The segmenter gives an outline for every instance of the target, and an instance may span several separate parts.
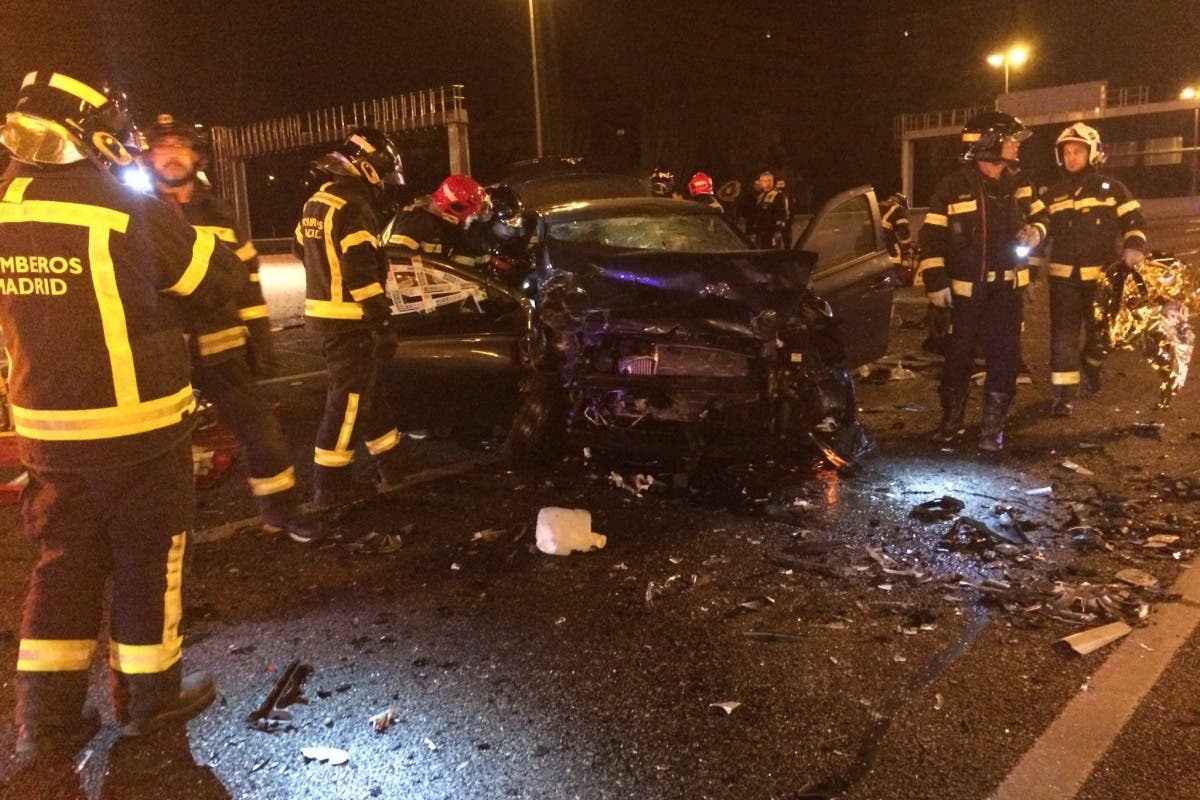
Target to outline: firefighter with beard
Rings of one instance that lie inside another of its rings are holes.
[[[469,267],[480,268],[487,265],[491,258],[479,237],[466,235],[468,227],[487,212],[488,196],[483,186],[471,177],[464,175],[451,175],[444,180],[430,196],[407,207],[397,216],[391,227],[388,245],[417,255],[428,254]]]
[[[0,136],[16,162],[0,183],[0,322],[11,358],[10,396],[20,457],[29,477],[21,498],[24,529],[39,547],[22,618],[16,677],[16,752],[19,762],[36,767],[96,731],[98,712],[84,705],[90,668],[101,626],[106,582],[112,580],[109,657],[117,722],[124,736],[141,736],[198,714],[215,699],[214,681],[203,672],[182,676],[182,573],[187,535],[194,522],[194,482],[190,442],[195,406],[187,347],[178,312],[204,314],[232,300],[246,279],[246,267],[209,232],[190,227],[163,205],[119,184],[113,173],[132,167],[136,136],[119,94],[49,70],[27,74]]]
[[[153,174],[155,194],[191,226],[212,234],[235,253],[248,269],[249,279],[235,303],[228,304],[216,312],[192,317],[188,322],[193,358],[193,381],[200,394],[215,406],[223,420],[233,429],[245,451],[251,491],[268,532],[284,532],[295,541],[306,542],[315,538],[313,528],[300,519],[295,489],[295,475],[285,436],[279,422],[255,388],[254,376],[271,377],[276,371],[267,309],[258,279],[258,258],[253,244],[236,222],[234,211],[200,181],[201,152],[198,130],[162,113],[146,131],[148,150],[144,160]]]
[[[1061,132],[1055,143],[1056,159],[1064,174],[1059,182],[1047,188],[1041,198],[1049,214],[1047,269],[1050,288],[1052,416],[1070,416],[1078,389],[1090,395],[1100,390],[1100,369],[1103,358],[1103,346],[1092,307],[1098,281],[1103,278],[1106,267],[1118,257],[1126,268],[1133,269],[1143,260],[1145,249],[1145,222],[1139,204],[1122,182],[1098,172],[1105,156],[1099,132],[1084,123],[1074,123]],[[1080,328],[1084,333],[1082,353],[1080,347]]]
[[[388,263],[380,243],[381,213],[392,206],[393,195],[404,184],[399,156],[390,138],[376,128],[355,128],[345,142],[314,163],[314,171],[327,179],[305,203],[295,234],[294,252],[305,264],[307,282],[305,307],[306,325],[320,334],[329,377],[324,412],[317,431],[314,455],[314,502],[319,508],[339,505],[374,495],[374,487],[355,487],[352,472],[355,441],[362,439],[375,464],[383,487],[397,483],[401,476],[400,439],[391,408],[379,386],[381,371],[389,367],[397,346],[396,334],[388,328],[392,308],[385,290]]]
[[[1027,255],[1045,239],[1046,213],[1042,201],[1033,198],[1032,188],[1016,169],[1020,144],[1032,133],[1015,118],[1001,112],[988,112],[971,119],[962,130],[961,166],[938,182],[921,230],[919,272],[932,305],[950,309],[952,326],[946,349],[941,385],[942,421],[933,439],[946,444],[965,435],[964,417],[976,344],[981,344],[987,364],[982,421],[978,441],[979,450],[995,451],[1003,449],[1005,421],[1014,397],[1020,361],[1020,338],[1025,287],[1031,278]]]
[[[708,206],[724,214],[725,209],[719,200],[715,197],[712,178],[704,172],[696,172],[688,182],[689,194],[692,200]]]

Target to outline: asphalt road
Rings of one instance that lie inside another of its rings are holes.
[[[342,542],[307,548],[250,530],[191,548],[185,599],[187,664],[218,676],[220,701],[182,731],[145,743],[116,743],[111,721],[78,758],[51,774],[12,776],[12,729],[0,726],[0,796],[120,798],[879,798],[1179,798],[1200,796],[1199,596],[1188,585],[1200,514],[1192,488],[1200,468],[1197,385],[1188,385],[1170,412],[1152,412],[1155,378],[1136,353],[1120,353],[1108,365],[1106,389],[1069,420],[1050,420],[1044,293],[1031,307],[1025,350],[1037,382],[1019,393],[1006,454],[983,459],[968,445],[944,451],[926,441],[937,415],[932,368],[892,381],[884,369],[861,384],[861,407],[880,446],[858,475],[848,477],[818,466],[714,472],[685,488],[665,473],[641,498],[611,484],[610,469],[632,475],[633,466],[592,463],[576,453],[535,472],[513,473],[488,460],[495,442],[488,430],[406,442],[414,473],[470,460],[472,468],[420,482],[330,520]],[[10,507],[0,511],[0,717],[10,715],[20,604],[32,555]],[[1076,655],[1057,640],[1109,620],[1074,625],[1047,614],[1056,583],[1069,595],[1060,612],[1083,611],[1099,595],[1130,611],[1146,600],[1150,614],[1129,637],[1087,656]],[[605,549],[560,559],[533,548],[535,514],[547,504],[589,509]],[[304,484],[322,383],[313,377],[272,383]],[[247,728],[246,721],[293,658],[313,667],[291,721],[272,734]],[[236,463],[224,483],[200,494],[202,532],[229,532],[253,512]],[[909,515],[913,505],[947,495],[963,500],[962,513],[1002,531],[1004,508],[1029,542],[1017,544]],[[303,375],[321,363],[302,329],[279,334],[291,373]],[[892,354],[917,352],[919,302],[902,302]],[[400,537],[396,552],[366,556],[345,545],[371,531]],[[345,765],[306,760],[300,749],[320,745],[346,750]],[[1151,573],[1163,588],[1137,590],[1115,577],[1128,568]],[[97,661],[93,696],[107,710],[106,669]],[[390,708],[397,718],[381,733],[367,721]],[[1063,468],[1068,458],[1094,475]]]

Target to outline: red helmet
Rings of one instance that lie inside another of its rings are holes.
[[[690,179],[688,185],[689,192],[692,197],[703,195],[712,195],[714,191],[712,178],[707,174],[703,172],[697,172]]]
[[[461,225],[471,217],[481,214],[487,206],[487,194],[483,186],[471,177],[464,175],[451,175],[442,182],[432,195],[433,204],[445,214],[455,218]]]

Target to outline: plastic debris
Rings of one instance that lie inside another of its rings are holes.
[[[727,701],[725,702],[710,703],[709,708],[719,709],[725,712],[726,716],[732,714],[734,710],[741,707],[742,703],[735,701]]]
[[[536,546],[541,552],[554,555],[568,555],[574,552],[586,552],[606,546],[606,536],[591,531],[591,514],[587,510],[555,507],[546,507],[539,510],[536,526]]]
[[[1026,496],[1052,496],[1053,491],[1051,486],[1045,486],[1043,487],[1033,488],[1025,491]]]
[[[653,475],[638,473],[634,475],[631,480],[626,478],[618,472],[612,471],[609,475],[609,481],[614,487],[626,490],[636,497],[640,498],[644,492],[648,490],[656,483]]]
[[[397,714],[393,708],[389,708],[384,711],[369,717],[369,723],[376,733],[383,733],[389,728],[391,724],[397,720]]]
[[[260,706],[247,716],[247,724],[252,728],[269,732],[285,726],[294,719],[290,713],[283,709],[292,704],[306,704],[307,700],[303,693],[303,682],[312,673],[312,667],[294,659],[280,674],[268,696]]]
[[[1060,462],[1060,466],[1083,476],[1095,476],[1094,472],[1084,467],[1069,459]]]
[[[483,530],[477,531],[472,535],[472,541],[481,541],[488,543],[494,542],[501,538],[505,531],[501,529],[488,528]]]
[[[1061,641],[1066,643],[1077,653],[1081,655],[1087,655],[1112,643],[1131,633],[1132,629],[1129,625],[1123,622],[1114,622],[1064,637]]]
[[[953,519],[965,506],[964,502],[947,494],[938,499],[927,501],[914,506],[910,512],[910,516],[925,522],[943,521]]]
[[[1152,589],[1158,588],[1159,582],[1157,578],[1153,575],[1140,569],[1129,568],[1117,572],[1114,577],[1118,580],[1131,585],[1143,588]]]
[[[322,746],[308,747],[302,748],[301,752],[305,759],[312,761],[327,762],[333,766],[344,764],[349,761],[349,754],[344,750],[337,748]]]

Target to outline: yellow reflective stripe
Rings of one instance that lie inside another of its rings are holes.
[[[363,308],[357,303],[339,302],[305,299],[305,316],[330,319],[343,319],[354,320],[363,319]]]
[[[1072,210],[1074,207],[1074,201],[1069,198],[1068,199],[1052,203],[1048,207],[1049,213],[1053,215],[1063,211]]]
[[[414,239],[404,234],[395,234],[390,238],[389,243],[399,245],[409,249],[416,250],[420,249],[418,242]]]
[[[249,477],[249,483],[252,494],[257,497],[261,497],[279,493],[292,489],[295,485],[295,476],[294,467],[289,467],[277,475],[265,478]]]
[[[108,98],[91,87],[69,76],[58,73],[53,73],[48,83],[50,87],[67,93],[97,108],[104,106],[109,102]]]
[[[331,206],[325,216],[323,234],[327,260],[330,272],[330,295],[331,301],[338,302],[342,301],[343,289],[343,283],[338,252],[333,239],[333,219],[338,207]]]
[[[97,644],[95,639],[86,640],[20,639],[17,670],[27,672],[50,672],[83,671],[88,669]]]
[[[1047,264],[1047,258],[1040,256],[1030,256],[1028,259],[1028,263],[1031,265],[1043,266]]]
[[[345,451],[349,449],[355,421],[359,405],[360,395],[356,393],[348,393],[347,402],[343,421],[335,447],[335,451]]]
[[[947,215],[955,215],[976,212],[978,208],[977,200],[973,200],[962,202],[949,204],[947,207]]]
[[[343,238],[340,244],[340,249],[344,252],[359,244],[367,243],[376,248],[379,246],[378,237],[366,230],[361,230],[350,234]]]
[[[196,225],[192,225],[195,229],[205,231],[212,234],[221,241],[228,243],[236,243],[237,239],[235,231],[231,227]]]
[[[3,198],[3,202],[10,203],[19,203],[23,201],[24,193],[32,179],[27,177],[13,179]]]
[[[1032,187],[1027,185],[1018,187],[1014,195],[1015,198],[1020,199],[1028,198],[1032,197]]]
[[[928,224],[937,226],[946,227],[948,223],[947,215],[932,213],[926,213],[924,220],[925,224]]]
[[[1137,200],[1131,200],[1117,207],[1116,212],[1119,217],[1127,214],[1141,207],[1140,204]]]
[[[118,288],[115,269],[109,248],[110,229],[100,227],[92,227],[89,232],[89,248],[90,274],[97,302],[112,374],[115,402],[117,407],[138,406],[140,399],[131,345],[129,340],[125,310]]]
[[[264,304],[263,305],[251,306],[238,309],[239,318],[244,321],[253,319],[268,318],[268,306]]]
[[[164,606],[162,636],[160,643],[145,645],[131,645],[113,641],[110,648],[110,667],[115,671],[125,674],[155,674],[164,672],[180,660],[183,640],[178,630],[182,617],[182,602],[181,598],[183,558],[186,546],[186,533],[173,535],[166,563],[166,588],[164,594]]]
[[[349,466],[353,461],[353,451],[347,450],[341,451],[327,450],[320,448],[314,448],[314,463],[321,466],[336,468]]]
[[[304,242],[304,238],[301,225],[298,223],[295,229],[294,233],[295,239],[299,244],[303,246]]]
[[[235,250],[235,255],[242,261],[247,262],[257,257],[258,253],[252,242],[246,242],[245,244]]]
[[[36,222],[87,227],[102,227],[122,233],[126,232],[130,215],[110,209],[98,206],[68,202],[35,200],[16,203],[0,203],[0,223]]]
[[[455,255],[451,257],[451,261],[467,266],[474,266],[478,263],[475,257],[460,255]]]
[[[207,274],[211,257],[216,245],[216,238],[212,233],[202,230],[196,230],[196,237],[193,247],[191,261],[178,281],[166,289],[167,293],[183,296],[188,296],[194,291]]]
[[[945,267],[945,262],[944,257],[930,257],[919,260],[918,269],[922,271],[930,268]]]
[[[382,436],[376,439],[367,441],[366,446],[369,452],[373,455],[379,455],[388,451],[396,447],[400,441],[400,434],[398,430],[394,428]]]
[[[310,199],[314,201],[320,202],[330,206],[335,209],[341,209],[347,201],[330,193],[322,191],[317,191]]]
[[[1018,269],[1016,272],[1016,284],[1018,288],[1028,285],[1030,281],[1030,271],[1027,269]]]
[[[382,285],[378,283],[374,283],[367,286],[356,289],[351,289],[350,293],[352,298],[356,301],[360,302],[367,299],[385,293]]]
[[[257,272],[253,272],[249,273],[247,277],[249,282],[254,283],[260,283],[260,276]]]
[[[1125,239],[1132,238],[1139,238],[1145,241],[1146,237],[1144,232],[1137,229],[1132,230],[1128,231],[1124,234]]]
[[[1051,372],[1051,381],[1052,385],[1075,385],[1081,383],[1081,374],[1078,370],[1071,372]]]
[[[436,254],[442,253],[444,248],[442,243],[420,242],[420,248],[422,251]]]
[[[1096,207],[1108,207],[1115,206],[1116,202],[1115,198],[1106,198],[1102,200],[1094,197],[1086,197],[1075,201],[1074,205],[1076,209]]]
[[[1035,199],[1032,203],[1029,211],[1029,215],[1035,215],[1046,209],[1044,202],[1040,199]]]
[[[1047,227],[1044,223],[1040,222],[1035,222],[1031,223],[1040,231],[1043,241],[1046,237],[1047,233]]]
[[[1079,267],[1080,280],[1085,281],[1097,281],[1101,276],[1103,269],[1102,267],[1094,266],[1089,267]]]
[[[134,405],[80,410],[48,410],[26,409],[12,404],[11,409],[16,432],[30,439],[61,441],[88,440],[137,434],[175,424],[196,407],[192,387],[188,385],[175,394]]]
[[[197,336],[198,350],[201,356],[212,355],[240,347],[245,344],[248,334],[247,330],[243,325],[210,333],[203,333]]]
[[[973,292],[973,285],[970,281],[952,280],[951,283],[951,289],[953,294],[966,297],[972,296]]]
[[[1048,269],[1048,273],[1050,277],[1070,278],[1074,271],[1074,267],[1068,264],[1054,263],[1050,263]]]

